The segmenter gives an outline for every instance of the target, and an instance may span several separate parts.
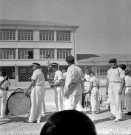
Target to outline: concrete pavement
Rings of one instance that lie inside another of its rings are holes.
[[[39,135],[40,131],[42,127],[45,123],[48,118],[57,110],[55,110],[54,95],[54,91],[51,89],[50,89],[46,91],[45,99],[46,109],[47,112],[45,116],[43,116],[40,124],[34,123],[25,123],[25,121],[28,117],[28,114],[20,116],[11,116],[5,119],[0,119],[0,135]],[[106,103],[105,101],[101,107],[101,113],[93,115],[87,110],[85,113],[93,120],[96,127],[97,133],[102,135],[103,134],[124,134],[131,134],[131,117],[125,117],[124,115],[124,119],[123,121],[115,122],[109,119],[110,115],[110,113],[111,112],[107,111]]]

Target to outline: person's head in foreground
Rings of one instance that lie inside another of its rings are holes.
[[[63,111],[57,112],[50,117],[47,121],[45,125],[43,127],[41,131],[40,135],[96,135],[96,131],[95,126],[91,119],[85,114],[81,112],[74,110],[67,110]]]

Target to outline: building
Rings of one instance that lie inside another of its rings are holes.
[[[113,58],[116,58],[117,60],[118,65],[122,64],[126,64],[127,68],[127,69],[131,69],[131,54],[77,54],[77,64],[83,68],[84,69],[85,67],[90,69],[95,72],[96,76],[100,78],[101,78],[101,80],[106,78],[107,74],[107,71],[110,67],[109,60]]]
[[[76,30],[78,26],[67,25],[50,22],[25,21],[19,20],[0,20],[0,67],[4,68],[9,76],[12,86],[12,87],[16,87],[27,86],[29,81],[32,74],[32,69],[30,65],[34,62],[37,62],[41,64],[43,73],[44,73],[46,79],[48,70],[47,71],[46,65],[50,62],[55,62],[59,63],[60,67],[61,68],[67,65],[65,61],[65,58],[69,55],[77,56],[76,55],[75,49],[76,43]]]

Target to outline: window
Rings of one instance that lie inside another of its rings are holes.
[[[10,80],[11,79],[15,79],[15,67],[13,66],[4,66],[6,67],[2,66],[0,67],[3,69],[4,69]]]
[[[40,40],[43,41],[54,41],[54,31],[49,31],[45,30],[47,31],[43,30],[45,31],[40,31]]]
[[[71,55],[71,49],[57,49],[57,59],[65,59],[67,56]]]
[[[1,29],[0,32],[0,40],[15,40],[15,30],[9,30]]]
[[[16,58],[15,55],[16,54],[15,49],[0,49],[0,59],[15,59]]]
[[[102,77],[106,77],[107,76],[107,72],[109,68],[108,66],[100,66],[99,72],[99,76]]]
[[[18,58],[21,59],[33,59],[33,49],[20,49],[18,50],[19,54],[18,52]]]
[[[31,30],[18,30],[18,40],[22,40],[27,41],[33,40],[33,31]]]
[[[40,59],[54,59],[54,49],[41,49],[40,52]]]
[[[57,31],[57,41],[71,41],[71,31]]]
[[[31,81],[31,76],[33,72],[33,70],[31,66],[20,66],[22,67],[18,67],[18,74],[19,74],[18,78],[19,82],[24,82]]]

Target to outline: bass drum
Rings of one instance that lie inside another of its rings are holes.
[[[8,109],[8,113],[10,113],[14,115],[20,115],[27,114],[29,112],[31,105],[31,103],[30,96],[28,96],[24,94],[24,90],[20,88],[19,88],[15,90],[16,91],[12,93],[9,97],[7,101],[7,103],[6,112]]]

